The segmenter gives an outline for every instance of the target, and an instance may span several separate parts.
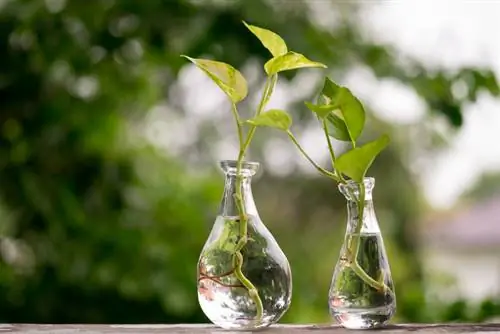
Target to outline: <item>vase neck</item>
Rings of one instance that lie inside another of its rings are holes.
[[[363,211],[362,227],[359,229],[359,233],[379,233],[380,230],[374,208],[373,202],[371,199],[364,202]],[[359,203],[355,201],[348,201],[347,206],[347,234],[356,233],[358,230],[358,226],[360,223],[359,216],[360,218],[360,212]]]
[[[236,199],[238,194],[241,194],[243,207],[247,215],[258,215],[253,196],[251,186],[252,177],[255,173],[258,167],[257,163],[244,162],[239,170],[239,172],[235,161],[224,161],[220,163],[225,175],[225,184],[223,197],[219,211],[219,215],[227,217],[232,216],[239,216],[238,204]]]
[[[362,191],[361,190],[361,185],[352,181],[348,181],[347,184],[342,184],[339,186],[340,190],[347,200],[347,233],[351,234],[359,231],[359,233],[379,233],[380,231],[376,215],[372,198],[372,192],[374,187],[375,181],[373,178],[364,178],[364,199],[361,198]],[[360,219],[361,204],[362,206],[362,225],[359,229]]]

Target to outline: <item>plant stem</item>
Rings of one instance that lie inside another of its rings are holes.
[[[222,274],[218,275],[212,275],[214,276],[208,275],[207,276],[206,271],[203,267],[199,266],[199,272],[201,276],[212,278],[220,278],[228,276],[233,274],[234,272],[234,268],[231,270]]]
[[[237,109],[236,105],[233,102],[231,105],[231,109],[236,122],[238,138],[240,146],[241,147],[243,140],[243,136],[242,125]]]
[[[220,285],[224,287],[233,288],[244,288],[246,287],[242,284],[226,284],[221,281],[217,278],[216,278],[209,276],[205,276],[201,275],[201,276],[198,280],[198,282],[200,282],[204,280],[209,280]]]
[[[309,156],[305,151],[300,145],[297,140],[293,134],[290,130],[287,130],[287,134],[291,140],[299,150],[304,157],[321,173],[333,179],[338,182],[340,182],[340,180],[337,175],[333,173],[326,170],[320,166],[313,160]]]
[[[277,74],[267,78],[262,97],[256,110],[255,117],[261,114],[265,106],[269,101],[271,95],[277,82]],[[240,150],[240,155],[238,160],[242,159],[253,137],[257,127],[258,126],[252,125],[251,126],[243,146]]]
[[[323,128],[324,132],[327,142],[330,154],[332,165],[333,168],[335,168],[335,162],[336,158],[334,153],[333,148],[330,137],[328,133],[328,129],[327,127],[326,120],[323,120],[322,125],[323,123]]]
[[[392,293],[389,287],[383,282],[378,282],[368,275],[359,264],[357,260],[361,235],[360,234],[363,224],[363,220],[365,201],[365,190],[364,181],[359,184],[360,189],[359,198],[356,198],[355,194],[352,195],[358,207],[358,221],[352,241],[348,248],[348,261],[351,268],[356,274],[359,277],[366,283],[378,291],[388,291]],[[289,137],[305,158],[321,173],[331,178],[340,183],[345,184],[347,183],[342,174],[338,172],[334,169],[334,174],[324,169],[312,160],[298,142],[292,132],[288,130],[287,133]],[[323,129],[328,142],[328,145],[333,165],[335,162],[335,157],[325,121],[323,123]]]
[[[243,259],[241,251],[245,246],[248,240],[247,234],[248,232],[248,217],[245,211],[244,203],[242,194],[243,178],[241,171],[244,157],[256,130],[256,126],[251,126],[244,143],[243,138],[240,120],[235,106],[233,103],[233,112],[235,115],[238,128],[238,135],[240,143],[240,149],[237,162],[236,180],[236,189],[235,200],[239,213],[240,218],[239,225],[239,240],[235,251],[234,258],[235,268],[234,272],[238,279],[247,290],[249,294],[256,306],[256,318],[259,322],[263,315],[263,305],[257,289],[247,277],[242,273]],[[277,75],[273,75],[266,80],[264,91],[256,112],[256,117],[260,114],[269,100],[277,80]]]
[[[328,132],[327,122],[324,118],[322,124],[323,125],[323,129],[327,142],[330,154],[331,161],[333,169],[333,174],[338,178],[340,183],[344,183],[345,184],[346,182],[342,174],[343,173],[338,172],[335,166],[336,157],[333,148],[332,144],[331,139]]]
[[[383,281],[379,282],[375,280],[366,273],[364,269],[360,266],[357,260],[358,255],[359,251],[361,234],[361,230],[363,226],[363,221],[365,202],[365,197],[366,189],[365,191],[364,179],[359,185],[359,196],[357,199],[354,193],[351,194],[356,202],[358,209],[358,221],[356,225],[355,231],[353,235],[352,241],[349,246],[348,254],[349,258],[349,263],[351,268],[357,275],[360,278],[366,283],[375,289],[382,292],[387,291],[392,292],[388,286]]]
[[[359,196],[356,200],[356,196],[354,196],[354,198],[358,207],[358,220],[355,231],[355,240],[353,249],[355,254],[354,259],[357,264],[357,257],[359,250],[360,233],[364,223],[364,215],[365,193],[365,189],[364,180],[362,180],[362,181],[359,185]]]

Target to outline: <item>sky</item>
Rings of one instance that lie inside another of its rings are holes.
[[[427,64],[453,69],[463,66],[477,65],[490,67],[500,76],[500,1],[492,0],[478,0],[474,1],[458,0],[451,1],[439,0],[382,1],[378,4],[366,3],[360,17],[364,18],[365,31],[376,40],[392,44],[401,51],[423,61]],[[500,143],[500,102],[486,95],[479,98],[477,104],[466,106],[464,126],[452,140],[450,147],[422,166],[421,180],[423,189],[428,200],[434,207],[445,209],[451,207],[462,193],[474,184],[482,173],[500,171],[500,149],[495,143]],[[377,90],[383,92],[375,103],[382,107],[377,108],[380,117],[395,122],[410,124],[419,122],[424,115],[421,102],[415,96],[390,82],[381,85]],[[399,90],[398,97],[399,107],[387,99]]]

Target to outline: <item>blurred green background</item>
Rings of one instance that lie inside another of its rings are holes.
[[[405,53],[368,33],[365,24],[373,4],[341,1],[215,0],[104,0],[82,1],[58,0],[0,0],[0,322],[83,323],[159,323],[206,322],[196,297],[196,261],[214,221],[224,181],[216,161],[235,158],[237,143],[229,106],[217,87],[178,55],[212,58],[227,62],[242,70],[250,82],[250,97],[241,105],[244,116],[250,116],[264,79],[262,65],[270,56],[242,24],[241,20],[279,32],[292,49],[329,66],[328,71],[303,70],[280,76],[274,105],[287,109],[294,117],[294,130],[322,164],[327,161],[325,142],[314,135],[318,125],[302,104],[315,96],[325,74],[340,82],[348,82],[354,68],[368,72],[376,83],[389,80],[419,99],[424,114],[417,122],[396,123],[376,111],[385,108],[360,95],[370,113],[366,139],[387,131],[394,140],[369,171],[377,180],[374,197],[379,221],[384,234],[398,297],[397,321],[425,322],[442,321],[488,321],[500,314],[499,293],[470,300],[466,292],[435,293],[451,287],[455,279],[426,264],[426,258],[433,257],[420,231],[432,228],[427,217],[446,216],[454,210],[437,211],[423,193],[419,176],[418,157],[432,158],[448,147],[467,122],[467,108],[483,96],[497,97],[500,91],[493,69],[487,66],[462,64],[451,69]],[[282,322],[329,322],[326,295],[345,229],[345,202],[333,183],[316,175],[281,134],[263,129],[253,143],[250,159],[261,162],[261,171],[254,181],[254,195],[261,216],[290,260],[294,283],[292,306]],[[498,194],[500,180],[493,171],[491,177],[457,203],[476,203]],[[359,80],[349,87],[355,92],[367,82]],[[393,103],[404,104],[395,91]],[[478,277],[471,284],[483,285]]]

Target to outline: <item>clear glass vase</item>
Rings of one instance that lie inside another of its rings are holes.
[[[329,307],[331,315],[344,327],[351,329],[366,329],[380,327],[386,324],[394,315],[396,308],[396,301],[391,273],[385,250],[383,240],[375,213],[372,198],[372,192],[375,182],[374,178],[364,178],[364,191],[359,183],[352,181],[339,185],[340,192],[347,198],[347,225],[345,239],[334,272],[329,293]],[[364,192],[364,201],[360,201],[363,197]]]
[[[200,255],[198,266],[198,299],[203,312],[214,324],[225,329],[254,329],[266,327],[278,321],[287,310],[291,302],[292,284],[291,272],[288,260],[267,228],[261,221],[254,202],[251,187],[251,179],[260,165],[254,162],[243,162],[239,174],[236,161],[222,161],[220,165],[225,174],[225,188],[219,212],[209,236]]]

